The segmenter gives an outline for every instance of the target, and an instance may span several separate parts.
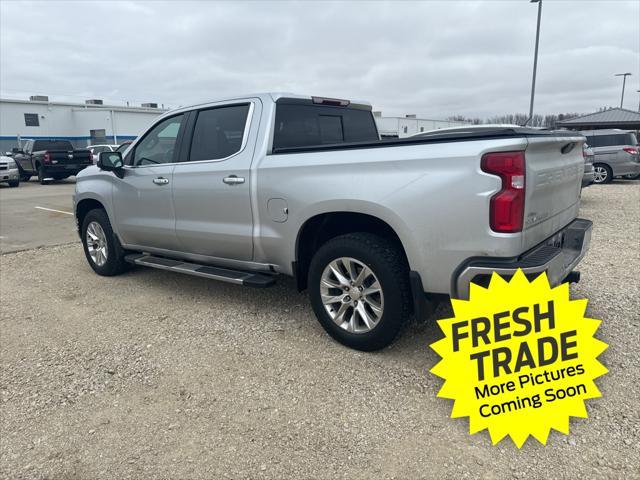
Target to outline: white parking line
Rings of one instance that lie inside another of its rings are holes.
[[[53,209],[37,206],[33,207],[36,209],[38,209],[48,211],[65,214],[69,215],[73,215],[73,213],[59,210]]]

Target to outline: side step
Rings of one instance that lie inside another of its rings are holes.
[[[258,288],[263,288],[271,286],[275,284],[275,277],[267,274],[248,272],[209,266],[192,263],[144,254],[136,254],[125,255],[125,261],[137,265],[149,267],[202,277],[240,285]]]

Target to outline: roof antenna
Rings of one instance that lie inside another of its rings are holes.
[[[532,120],[533,114],[534,99],[536,82],[537,67],[538,59],[538,55],[540,32],[541,16],[542,4],[542,0],[530,0],[530,3],[538,3],[537,19],[536,34],[534,56],[534,60],[532,80],[531,93],[530,103],[529,116],[526,122],[520,126],[525,127]]]

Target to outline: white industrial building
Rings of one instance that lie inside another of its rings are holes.
[[[134,139],[159,115],[165,111],[156,104],[143,104],[139,107],[131,107],[104,105],[102,100],[93,99],[82,103],[52,102],[45,96],[33,96],[28,100],[0,99],[0,153],[21,145],[21,139],[69,139],[76,148],[81,148],[95,144],[118,144],[125,140]]]
[[[105,105],[102,100],[96,99],[87,100],[83,103],[54,102],[45,96],[32,96],[29,100],[7,99],[0,99],[0,153],[22,145],[22,139],[69,139],[76,148],[105,143],[116,144],[136,138],[159,115],[167,111],[152,103],[145,103],[138,107]],[[415,114],[402,117],[383,117],[380,112],[373,112],[381,137],[406,137],[417,133],[442,128],[466,125],[463,122],[417,118]]]
[[[415,115],[407,115],[403,117],[383,117],[381,112],[375,111],[374,115],[378,129],[381,137],[395,137],[402,138],[410,136],[414,134],[438,129],[445,128],[468,125],[468,123],[459,121],[439,120],[419,118]]]

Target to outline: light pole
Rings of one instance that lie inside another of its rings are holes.
[[[531,95],[530,102],[529,117],[525,125],[526,125],[532,120],[533,116],[533,110],[535,90],[537,67],[538,53],[539,41],[541,18],[542,0],[530,0],[530,3],[538,3],[537,25],[536,32],[536,36],[534,56],[534,60],[532,80]]]
[[[640,99],[639,102],[638,110],[640,113]],[[638,94],[639,93],[640,95],[640,90],[636,90]]]
[[[622,91],[620,108],[623,108],[624,94],[626,81],[626,77],[632,75],[632,74],[628,72],[626,73],[621,73],[613,75],[615,76],[622,76],[623,78],[623,84]]]

